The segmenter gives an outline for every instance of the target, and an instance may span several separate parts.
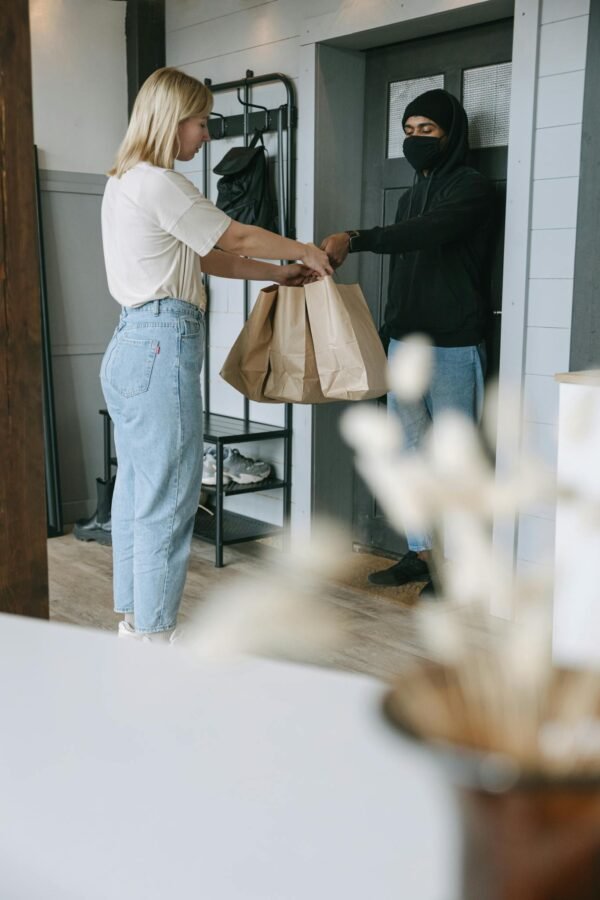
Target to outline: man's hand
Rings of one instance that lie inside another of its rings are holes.
[[[302,286],[305,284],[313,282],[319,279],[318,273],[308,267],[298,263],[284,265],[277,267],[277,273],[276,282],[283,286]]]
[[[304,264],[313,270],[318,276],[322,277],[333,274],[333,269],[326,254],[312,243],[307,243],[303,245],[303,253],[297,258],[301,259]]]
[[[331,235],[324,239],[321,245],[321,249],[327,253],[330,262],[333,267],[337,268],[343,264],[349,252],[350,236],[345,232]]]

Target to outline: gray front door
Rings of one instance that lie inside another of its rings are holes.
[[[463,101],[470,121],[471,163],[495,183],[497,194],[497,224],[493,266],[490,275],[490,307],[488,343],[489,374],[496,375],[499,361],[504,197],[505,193],[511,70],[512,18],[497,22],[391,46],[369,52],[367,56],[362,228],[393,223],[399,198],[412,185],[414,172],[402,155],[402,115],[407,104],[422,92],[437,87],[444,88]],[[406,551],[405,540],[390,528],[378,506],[361,480],[357,476],[354,494],[354,532],[361,545],[397,554]],[[389,257],[365,252],[360,259],[360,281],[376,323],[381,324],[387,296]]]

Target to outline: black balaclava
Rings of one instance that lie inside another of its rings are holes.
[[[417,171],[452,168],[456,165],[464,162],[468,149],[468,121],[463,107],[453,95],[443,89],[433,89],[422,94],[407,105],[402,120],[403,127],[410,116],[422,116],[432,120],[446,132],[446,139],[442,147],[440,138],[411,136],[406,138],[403,145],[404,154],[407,160]]]

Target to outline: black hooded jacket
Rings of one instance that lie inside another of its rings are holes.
[[[494,188],[486,178],[465,163],[468,150],[468,121],[462,105],[453,97],[453,119],[442,159],[426,177],[418,173],[413,187],[400,198],[394,225],[360,231],[353,240],[352,250],[392,254],[388,299],[384,319],[383,337],[398,339],[415,332],[427,334],[435,345],[448,347],[475,345],[483,339],[489,300],[489,266],[494,213]]]

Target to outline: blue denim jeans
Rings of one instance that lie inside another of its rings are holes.
[[[107,407],[113,422],[118,465],[112,508],[114,611],[135,614],[135,631],[151,633],[174,628],[186,577],[194,520],[201,488],[202,464],[202,400],[200,379],[204,344],[204,318],[201,309],[184,301],[169,298],[150,302],[136,308],[124,308],[119,323],[104,356],[100,376]]]
[[[475,422],[479,421],[482,414],[486,360],[485,344],[475,346],[455,347],[433,347],[433,369],[429,388],[422,399],[414,403],[401,402],[393,393],[388,393],[388,412],[399,417],[404,433],[404,447],[406,452],[413,452],[420,448],[425,435],[441,411],[449,409],[458,410]],[[432,548],[432,537],[428,534],[407,534],[408,548],[416,552]],[[389,361],[402,348],[402,341],[391,339],[387,355]]]

